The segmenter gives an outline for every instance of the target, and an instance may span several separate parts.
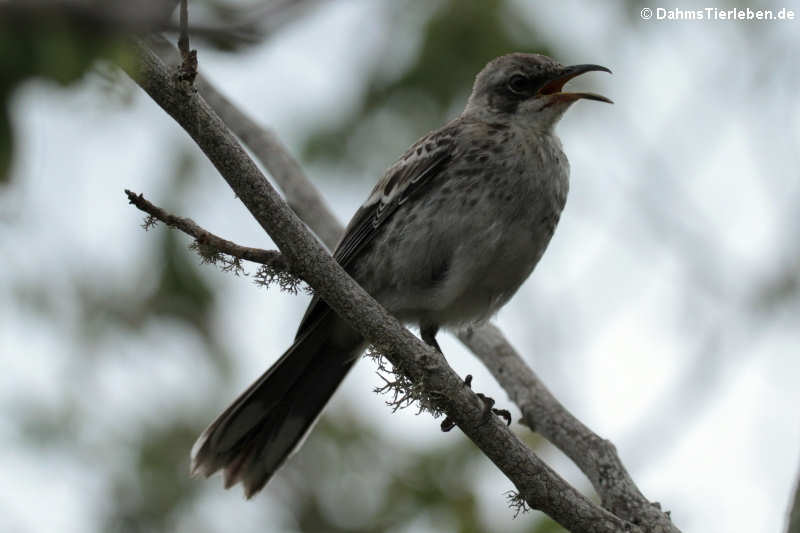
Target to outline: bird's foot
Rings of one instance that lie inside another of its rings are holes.
[[[477,395],[484,403],[484,411],[482,419],[482,424],[489,420],[490,416],[493,414],[499,417],[505,421],[507,426],[510,426],[512,420],[511,413],[507,410],[494,408],[495,403],[494,399],[478,392]],[[453,429],[456,424],[447,416],[440,426],[443,432],[447,432]],[[469,373],[464,380],[464,385],[471,389],[472,379],[474,378]]]
[[[484,412],[484,421],[488,420],[491,414],[493,414],[499,417],[505,421],[507,426],[510,426],[512,420],[511,413],[507,410],[494,408],[495,402],[493,398],[489,397],[482,393],[476,392],[477,396],[485,403]],[[472,375],[467,375],[464,381],[465,385],[471,389]]]
[[[456,424],[455,423],[455,422],[451,420],[449,416],[442,421],[442,422],[440,426],[442,432],[448,432],[454,428]]]

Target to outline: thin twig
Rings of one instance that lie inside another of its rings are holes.
[[[125,192],[131,204],[149,215],[143,226],[147,230],[159,220],[195,238],[191,247],[202,257],[203,262],[218,265],[224,272],[231,272],[237,275],[243,274],[247,275],[242,265],[241,260],[257,263],[261,265],[253,277],[258,286],[267,287],[277,284],[281,290],[296,294],[300,289],[303,281],[292,269],[290,264],[284,255],[277,251],[242,246],[213,234],[198,225],[191,219],[174,215],[146,200],[142,194],[138,194],[126,189]]]
[[[179,79],[190,86],[193,85],[197,72],[198,63],[196,50],[190,50],[189,34],[188,27],[188,0],[180,0],[180,16],[179,18],[180,30],[178,42],[178,47],[181,54],[182,60],[178,75]]]
[[[192,219],[178,216],[172,214],[146,200],[142,194],[137,194],[126,188],[125,192],[131,204],[166,224],[179,230],[195,238],[198,243],[234,257],[261,264],[268,265],[272,268],[287,272],[292,272],[289,263],[283,254],[277,251],[267,250],[242,246],[218,236],[204,229],[195,223]]]
[[[178,47],[184,60],[186,59],[190,51],[189,35],[188,30],[188,0],[180,0],[180,11],[179,20],[180,30],[178,42]]]

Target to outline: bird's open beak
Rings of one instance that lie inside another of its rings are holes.
[[[580,99],[589,99],[609,103],[613,103],[613,101],[601,95],[585,92],[574,93],[566,92],[562,92],[563,86],[570,80],[584,73],[592,71],[603,71],[611,73],[611,70],[602,66],[590,64],[583,64],[566,67],[555,75],[555,77],[547,82],[538,92],[539,95],[552,95],[553,99],[559,101],[574,101]]]

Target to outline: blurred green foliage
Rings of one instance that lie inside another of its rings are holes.
[[[123,41],[117,37],[90,31],[67,20],[43,16],[38,19],[35,25],[23,23],[12,17],[0,17],[0,114],[0,182],[7,182],[13,154],[13,131],[10,121],[9,105],[13,90],[21,83],[30,78],[43,78],[62,85],[68,85],[78,80],[91,68],[95,61],[102,58],[114,61],[126,61],[129,56]]]
[[[414,531],[415,524],[428,523],[437,530],[459,533],[501,532],[505,529],[489,522],[482,512],[474,476],[486,464],[486,459],[476,447],[461,435],[455,435],[448,446],[413,453],[377,432],[347,409],[342,409],[321,420],[302,452],[290,464],[282,479],[275,483],[283,483],[281,491],[290,490],[292,495],[287,496],[301,532],[376,533],[390,531]],[[563,530],[549,519],[532,520],[520,517],[520,531],[538,533]]]
[[[16,87],[30,79],[44,79],[65,86],[78,82],[100,59],[115,64],[125,64],[132,60],[127,37],[152,27],[161,27],[169,22],[169,15],[177,4],[177,0],[150,0],[142,4],[138,17],[124,17],[133,14],[124,0],[77,2],[43,2],[38,6],[28,5],[22,0],[6,3],[0,2],[0,125],[0,183],[8,181],[13,155],[14,135],[9,112],[10,100]],[[248,20],[248,15],[257,13],[256,6],[234,0],[203,0],[192,2],[192,23],[206,28],[193,37],[202,39],[207,46],[234,52],[261,41],[267,33],[267,27],[259,34],[263,16]],[[203,23],[204,14],[213,24]]]
[[[201,485],[187,475],[189,468],[187,451],[197,436],[196,423],[187,424],[172,419],[167,425],[151,428],[141,434],[137,442],[132,443],[137,453],[129,475],[113,477],[111,495],[114,505],[109,505],[103,532],[142,533],[174,530],[180,518],[180,513],[189,509],[189,505],[200,491]]]
[[[427,131],[441,125],[463,107],[474,77],[490,60],[500,55],[516,51],[527,51],[552,55],[552,47],[524,23],[514,4],[501,0],[449,0],[437,3],[430,19],[424,24],[418,51],[406,71],[387,78],[380,70],[382,66],[379,62],[367,76],[366,91],[359,105],[342,120],[311,135],[305,145],[304,156],[308,161],[329,163],[335,161],[358,168],[365,154],[379,150],[379,140],[393,135],[376,119],[382,114],[390,114],[394,131],[409,131],[408,139],[398,139],[396,144],[405,146]],[[382,45],[383,54],[390,55],[396,40],[412,32],[410,25],[417,23],[407,17],[409,2],[398,2],[387,5],[387,17],[393,21]],[[354,135],[365,128],[371,131],[358,137],[359,143],[350,142]]]

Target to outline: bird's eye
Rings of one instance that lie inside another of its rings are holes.
[[[518,95],[526,95],[530,92],[531,84],[531,80],[525,76],[517,74],[517,75],[512,76],[508,82],[508,87],[510,91]]]

